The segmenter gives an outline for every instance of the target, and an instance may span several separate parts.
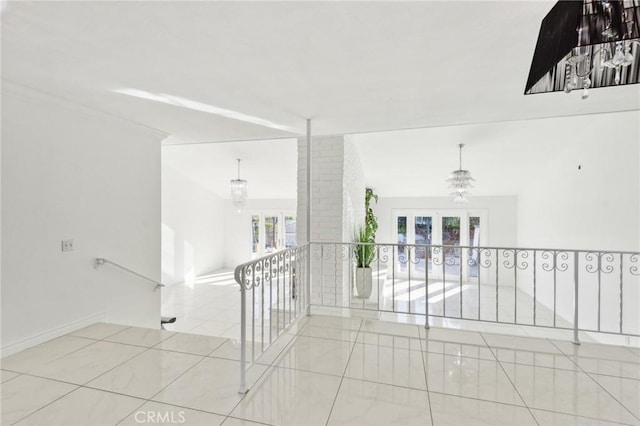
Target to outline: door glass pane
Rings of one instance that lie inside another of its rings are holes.
[[[268,253],[272,252],[278,249],[278,237],[279,239],[278,230],[278,216],[265,216],[265,252]]]
[[[401,216],[397,218],[397,241],[399,245],[397,250],[398,256],[398,262],[399,270],[402,272],[406,271],[407,266],[407,262],[406,247],[402,245],[407,243],[407,216]]]
[[[442,217],[442,237],[443,245],[448,246],[460,246],[460,217]],[[448,247],[444,249],[445,257],[445,273],[448,275],[460,275],[460,248]]]
[[[415,227],[415,244],[418,245],[415,250],[415,259],[412,261],[416,263],[416,271],[421,272],[425,272],[425,265],[429,265],[429,269],[431,272],[431,250],[425,247],[420,247],[420,245],[430,245],[432,241],[432,218],[427,216],[416,216],[414,225]]]
[[[478,247],[480,243],[480,217],[469,217],[469,245],[472,247]],[[469,268],[469,277],[478,277],[478,249],[470,249],[468,262]]]
[[[252,237],[252,254],[257,254],[259,249],[259,216],[253,214],[252,219],[251,227]]]
[[[295,216],[285,216],[285,248],[290,248],[296,246],[296,220]]]

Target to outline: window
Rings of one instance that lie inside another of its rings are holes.
[[[409,243],[407,236],[407,216],[397,217],[397,243],[399,244],[397,250],[399,271],[404,272],[407,270],[407,266],[408,260],[407,258],[406,247],[404,244]]]
[[[461,222],[459,216],[446,216],[442,218],[442,245],[447,246],[460,246],[460,238]],[[461,265],[460,258],[460,248],[450,247],[444,248],[444,265],[446,275],[459,275]]]
[[[256,215],[252,215],[251,229],[252,235],[252,254],[257,254],[259,251],[259,245],[260,237],[259,239],[260,227],[260,216]]]
[[[266,216],[264,219],[265,234],[264,243],[264,249],[265,253],[270,253],[279,249],[280,248],[278,216]]]
[[[284,222],[285,228],[285,248],[291,248],[296,246],[296,220],[295,216],[285,216]]]
[[[480,216],[469,216],[469,241],[468,245],[472,247],[479,247],[480,243]],[[469,266],[469,277],[478,277],[478,249],[470,249],[468,252],[468,259],[467,263]]]
[[[421,244],[428,245],[432,244],[432,217],[428,216],[415,216],[414,226],[415,244]],[[417,247],[415,251],[415,258],[416,266],[415,268],[417,272],[424,272],[427,265],[431,272],[432,266],[431,251],[421,247]]]
[[[404,210],[393,211],[395,228],[395,241],[398,245],[395,251],[395,272],[400,275],[415,274],[424,275],[427,267],[429,276],[440,277],[444,274],[449,277],[462,275],[467,278],[478,276],[478,250],[473,248],[479,246],[481,241],[481,221],[486,220],[486,213],[479,211],[469,211],[459,210],[455,211],[437,210],[429,211],[408,209]],[[443,253],[437,250],[431,250],[420,246],[433,244],[451,246],[446,248]],[[415,248],[406,246],[415,244]],[[434,255],[437,261],[434,266]]]
[[[295,247],[296,243],[296,216],[290,213],[266,211],[251,215],[251,249],[252,257],[255,258],[287,248]]]

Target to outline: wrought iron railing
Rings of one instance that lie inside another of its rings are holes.
[[[442,318],[572,330],[574,343],[579,344],[579,332],[604,333],[640,337],[640,252],[434,245],[325,242],[314,242],[266,256],[238,266],[235,271],[235,279],[241,286],[241,393],[246,392],[246,371],[301,315],[311,312],[311,307],[361,310],[422,316],[426,328],[434,318]],[[369,274],[371,278],[370,294],[366,294],[366,282],[359,282]],[[364,262],[368,268],[358,270]],[[250,325],[246,322],[250,308]]]
[[[308,257],[309,244],[277,252],[240,265],[235,270],[235,281],[241,285],[241,376],[240,393],[248,392],[246,377],[247,369],[285,333],[300,316],[308,312],[309,302],[309,283]]]
[[[640,253],[636,252],[464,246],[354,243],[311,243],[312,306],[347,308],[424,316],[425,326],[429,327],[429,318],[447,318],[574,330],[574,343],[579,343],[578,331],[640,336],[640,319],[638,304],[640,297]],[[369,264],[373,287],[369,298],[358,293],[357,261],[367,246],[373,249]]]

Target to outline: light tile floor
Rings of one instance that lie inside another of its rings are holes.
[[[175,316],[178,320],[173,324],[165,325],[166,330],[221,337],[230,337],[239,338],[240,332],[240,316],[239,312],[240,298],[239,286],[234,279],[232,270],[220,270],[196,278],[193,282],[170,285],[162,289],[162,316]]]
[[[482,425],[544,425],[621,424],[640,425],[640,353],[632,348],[585,343],[578,347],[567,341],[438,328],[425,329],[418,325],[385,323],[378,320],[317,316],[303,317],[276,346],[249,369],[250,392],[239,395],[239,345],[235,339],[167,332],[100,323],[1,359],[2,425],[117,425],[158,424],[206,425]]]

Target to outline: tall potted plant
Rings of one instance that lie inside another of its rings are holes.
[[[355,281],[356,285],[356,290],[359,297],[368,298],[371,296],[372,288],[372,273],[371,264],[375,256],[375,237],[378,226],[377,219],[373,212],[371,205],[371,199],[377,202],[378,197],[371,188],[366,188],[365,193],[365,219],[363,224],[356,230],[355,241],[357,243],[355,247],[356,273]]]

